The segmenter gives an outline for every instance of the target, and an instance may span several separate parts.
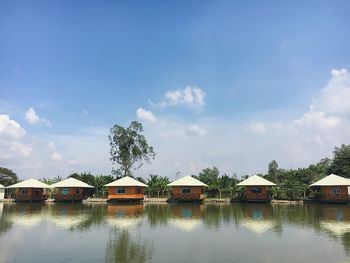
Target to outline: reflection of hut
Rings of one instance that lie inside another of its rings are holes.
[[[0,186],[0,200],[1,202],[4,198],[5,192],[5,188],[1,183]]]
[[[108,223],[118,228],[127,228],[135,226],[141,224],[143,220],[144,208],[145,207],[141,204],[136,204],[132,205],[108,205],[107,210],[108,217],[107,219]]]
[[[320,222],[320,227],[333,235],[338,236],[340,236],[350,232],[350,210],[348,206],[337,205],[333,205],[329,206],[326,206],[322,207],[322,218],[323,218]]]
[[[112,182],[106,185],[104,185],[108,187],[108,200],[111,201],[113,200],[120,201],[126,200],[131,201],[140,201],[144,199],[144,188],[148,186],[130,177],[126,176],[122,178]]]
[[[50,222],[54,223],[57,226],[66,229],[73,229],[78,227],[88,220],[88,217],[92,215],[92,211],[85,211],[84,209],[84,205],[80,204],[71,204],[61,203],[58,203],[50,205],[51,210],[50,217]]]
[[[172,217],[168,221],[177,228],[186,232],[193,231],[198,228],[202,224],[202,220],[204,211],[204,206],[202,205],[181,205],[175,204],[177,205],[171,205],[171,213]]]
[[[16,201],[42,201],[47,199],[47,195],[45,195],[44,190],[49,188],[51,187],[35,179],[29,179],[15,184],[8,187],[10,189],[16,189],[15,198]]]
[[[93,188],[93,186],[91,186],[81,181],[74,178],[68,178],[68,179],[58,182],[52,185],[51,184],[51,188],[55,188],[55,201],[82,201],[82,200],[87,198],[87,191],[85,190]]]
[[[244,219],[240,224],[248,230],[253,232],[257,234],[262,234],[266,232],[268,232],[272,230],[276,227],[277,223],[273,221],[268,219],[257,220],[249,219]]]
[[[245,214],[245,218],[241,221],[241,225],[250,231],[255,233],[258,234],[262,234],[266,232],[271,231],[277,227],[277,222],[271,219],[271,214],[272,207],[269,205],[258,204],[256,205],[248,205],[245,210],[244,212]]]
[[[172,183],[168,184],[168,186],[170,186],[172,190],[171,191],[172,199],[178,201],[200,201],[204,199],[205,199],[205,195],[203,194],[203,190],[207,185],[191,176],[186,176],[184,177],[179,179],[172,182]]]
[[[271,195],[268,189],[269,186],[273,186],[277,185],[259,176],[255,175],[254,175],[239,183],[238,186],[245,186],[244,196],[240,199],[243,201],[252,202],[266,202],[271,200]]]
[[[15,209],[11,213],[9,218],[11,222],[19,226],[26,228],[30,228],[40,224],[44,222],[47,218],[43,212],[43,206],[38,204],[29,205],[27,204],[18,204],[11,207],[11,208]]]
[[[310,185],[311,188],[316,191],[315,195],[315,199],[321,202],[333,202],[346,203],[350,201],[350,179],[345,178],[332,174]]]

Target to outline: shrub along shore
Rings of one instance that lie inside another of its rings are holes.
[[[282,202],[277,200],[298,201],[313,198],[314,194],[309,185],[319,180],[329,174],[333,173],[346,178],[350,178],[350,145],[341,145],[341,147],[335,147],[333,158],[325,158],[316,163],[305,168],[291,169],[281,169],[275,159],[268,164],[267,174],[258,174],[258,175],[277,184],[277,186],[271,188],[272,195],[275,202]],[[241,181],[251,175],[243,175],[239,180],[235,173],[231,174],[220,174],[219,169],[215,167],[204,168],[199,174],[193,176],[209,186],[204,190],[207,197],[206,202],[228,202],[233,199],[238,199],[243,194],[243,188],[236,185]],[[94,175],[88,172],[70,174],[68,178],[73,177],[95,187],[94,191],[86,202],[103,202],[107,196],[107,189],[105,185],[121,177],[110,174],[106,175]],[[146,197],[145,202],[164,202],[170,195],[170,190],[167,184],[171,183],[170,177],[150,174],[148,178],[138,177],[133,177],[149,186],[145,190]],[[7,168],[0,167],[0,184],[7,186],[21,181],[13,171]],[[44,178],[40,181],[50,185],[66,178],[59,176],[52,178]]]

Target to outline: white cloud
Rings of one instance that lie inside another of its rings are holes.
[[[39,117],[34,109],[35,108],[30,107],[25,113],[25,119],[28,123],[32,125],[36,125],[40,123],[41,123],[49,127],[51,127],[51,123],[47,120]]]
[[[315,97],[307,112],[300,118],[295,120],[294,123],[298,128],[302,128],[302,127],[315,130],[318,129],[331,129],[338,128],[342,122],[350,116],[350,73],[345,69],[334,69],[330,71],[332,76],[325,88]]]
[[[138,118],[145,121],[153,123],[157,121],[157,119],[155,115],[150,111],[148,111],[142,108],[138,108],[136,112]]]
[[[19,154],[20,156],[25,157],[30,157],[33,151],[33,149],[28,145],[23,144],[16,141],[12,143],[11,146],[10,150]]]
[[[22,142],[23,139],[26,134],[25,130],[21,126],[21,125],[14,120],[10,119],[9,115],[1,114],[0,117],[0,159],[10,159],[16,157],[29,157],[32,153],[33,150],[31,146]]]
[[[350,117],[350,72],[347,71],[347,69],[341,69],[339,70],[335,69],[331,71],[332,77],[328,83],[328,84],[322,91],[314,100],[310,107],[310,110],[321,111],[327,114],[332,114]]]
[[[51,160],[54,161],[62,161],[64,159],[61,153],[58,152],[56,147],[55,143],[54,143],[50,141],[48,144],[48,147],[51,152]]]
[[[170,106],[185,106],[199,109],[203,107],[205,104],[204,96],[205,98],[205,92],[201,89],[197,87],[185,86],[187,87],[183,89],[173,90],[167,91],[165,95],[164,100],[157,104],[150,103],[154,105],[164,108]]]
[[[295,120],[294,123],[298,126],[310,127],[314,128],[327,129],[332,129],[336,127],[341,121],[342,120],[338,117],[334,116],[327,116],[325,112],[311,110],[311,111],[307,112],[300,118]]]
[[[1,114],[0,117],[0,136],[3,137],[9,137],[15,139],[19,139],[23,137],[26,133],[24,129],[22,128],[20,124],[13,120],[11,120],[9,116],[4,114]]]
[[[252,133],[257,134],[262,134],[266,133],[267,129],[266,125],[262,124],[264,123],[254,122],[249,125],[249,129]]]
[[[193,124],[195,125],[190,125],[186,131],[186,134],[189,136],[197,136],[202,137],[206,135],[207,133],[205,129],[199,128],[201,127],[197,124]]]
[[[62,161],[63,160],[63,156],[59,153],[57,152],[53,152],[51,155],[51,160],[56,161]]]

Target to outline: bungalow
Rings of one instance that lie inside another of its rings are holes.
[[[5,188],[1,183],[0,186],[0,200],[1,202],[4,198],[5,192]]]
[[[252,202],[266,202],[271,200],[271,195],[268,189],[269,186],[273,186],[277,185],[257,175],[254,175],[239,183],[238,186],[245,186],[244,194],[243,195],[241,199],[241,201]]]
[[[89,185],[86,183],[81,181],[74,178],[68,178],[68,179],[61,181],[51,185],[51,188],[55,188],[55,201],[81,201],[87,198],[88,194],[88,189],[91,189],[95,187]]]
[[[181,201],[201,201],[205,199],[205,195],[203,193],[203,189],[208,186],[207,185],[191,176],[186,176],[179,179],[172,182],[173,183],[171,183],[167,185],[171,187],[171,196],[172,200]]]
[[[320,180],[310,185],[311,189],[315,190],[315,200],[322,202],[348,203],[350,200],[350,179],[344,178],[337,175],[331,174]]]
[[[45,189],[49,189],[51,187],[50,186],[35,179],[29,179],[9,186],[6,188],[12,189],[16,189],[15,196],[15,201],[42,201],[47,199],[47,195],[45,193]]]
[[[144,199],[144,188],[149,186],[136,180],[135,179],[128,176],[126,176],[122,178],[105,185],[106,186],[108,187],[108,201],[140,201]]]

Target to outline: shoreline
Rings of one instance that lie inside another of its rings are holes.
[[[239,200],[235,199],[225,198],[207,198],[202,201],[202,203],[207,204],[228,204],[239,203]],[[282,200],[272,199],[270,203],[270,204],[274,205],[278,204],[285,205],[301,205],[305,203],[304,200]],[[142,202],[142,203],[159,204],[166,204],[169,202],[167,202],[169,198],[148,198],[146,197]],[[96,203],[101,204],[105,204],[109,203],[107,198],[89,198],[87,199],[82,201],[82,203],[87,204],[92,204]],[[13,199],[2,199],[4,200],[0,200],[0,203],[13,203],[16,201]],[[55,203],[54,199],[48,199],[44,201],[47,203]]]

